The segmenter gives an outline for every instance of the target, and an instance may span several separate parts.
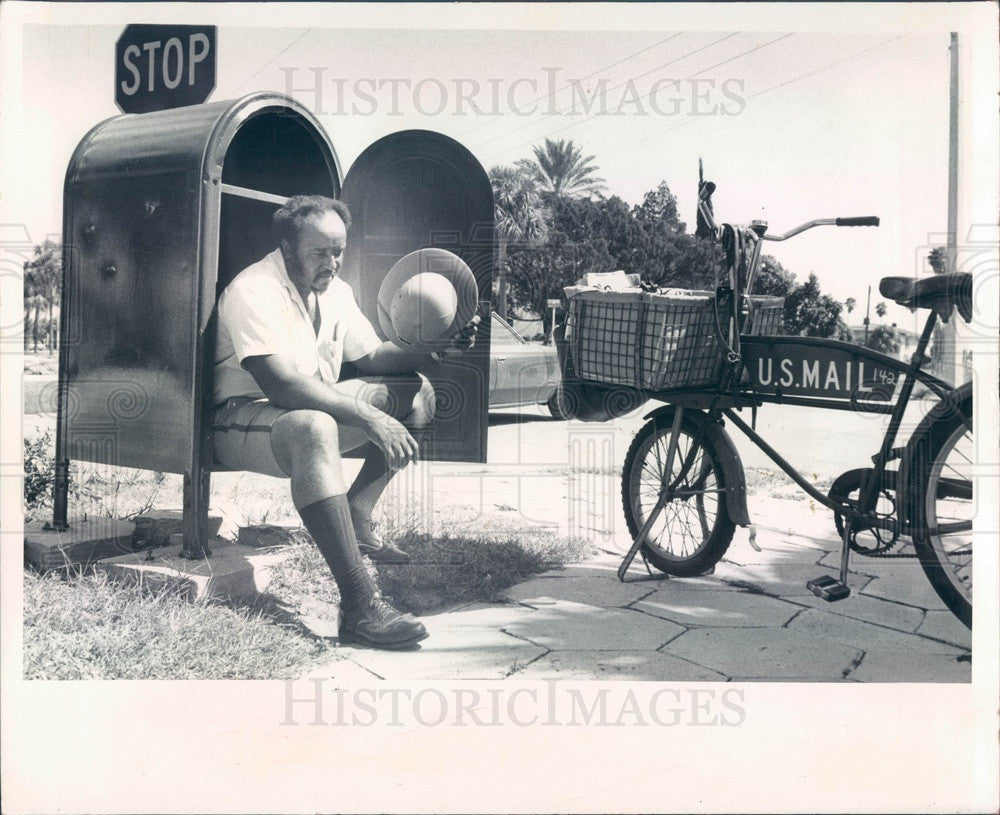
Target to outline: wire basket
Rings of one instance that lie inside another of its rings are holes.
[[[720,337],[720,319],[725,326],[725,316],[717,315],[714,294],[702,291],[689,291],[664,295],[636,292],[581,291],[570,298],[566,338],[576,373],[581,379],[653,391],[716,386],[724,370],[726,349]],[[747,333],[758,334],[775,333],[780,324],[783,298],[754,297]]]
[[[776,296],[764,295],[755,295],[750,297],[751,307],[749,318],[743,329],[743,334],[755,336],[768,335],[780,335],[782,326],[784,307],[784,298]]]

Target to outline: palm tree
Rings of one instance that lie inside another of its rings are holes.
[[[544,146],[536,146],[532,149],[536,158],[519,160],[515,165],[535,180],[542,192],[569,198],[600,196],[606,188],[603,178],[596,176],[597,167],[594,163],[595,156],[583,156],[582,148],[575,146],[572,140],[564,140],[554,141],[546,138]]]
[[[508,319],[508,305],[507,246],[512,241],[532,244],[544,240],[547,231],[546,212],[533,177],[518,169],[509,166],[497,165],[490,170],[489,177],[493,188],[495,215],[495,232],[497,240],[497,269],[498,311],[504,319]]]
[[[28,312],[33,312],[33,326],[32,330],[34,350],[37,353],[39,322],[43,306],[47,306],[48,316],[48,328],[46,341],[50,354],[56,344],[57,332],[54,325],[54,307],[59,304],[61,289],[61,274],[62,268],[61,245],[57,242],[48,239],[34,248],[34,258],[24,264],[24,300],[26,315],[26,329]]]
[[[887,308],[884,302],[881,301],[875,305],[875,312],[877,316],[881,319],[885,316],[887,312]]]
[[[845,305],[848,315],[853,311],[857,304],[856,298],[850,297],[845,300]]]

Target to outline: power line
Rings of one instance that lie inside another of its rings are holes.
[[[735,55],[713,65],[699,70],[676,82],[684,82],[696,77],[701,74],[742,58],[749,54],[770,46],[794,35],[794,33],[788,33],[769,41],[745,50]],[[546,138],[557,133],[579,125],[596,117],[600,113],[595,113],[544,134],[541,138]],[[658,90],[636,97],[636,102],[651,98]],[[509,149],[515,149],[525,145],[523,144]]]
[[[281,56],[302,40],[306,36],[315,29],[310,27],[288,44],[287,46],[277,53],[256,71],[251,75],[237,88],[237,92],[241,90],[253,79],[269,67]]]
[[[629,55],[618,61],[597,70],[573,82],[580,82],[589,79],[633,59],[641,54],[683,35],[686,32],[681,32],[668,37]],[[501,114],[487,122],[482,122],[456,135],[463,136],[489,124],[494,124],[501,119],[512,114],[509,112]],[[573,81],[558,89],[528,102],[524,105],[531,105],[548,99],[567,89],[572,88]]]
[[[757,98],[765,94],[830,69],[847,63],[860,58],[869,53],[887,46],[894,42],[909,35],[902,34],[850,56],[813,70],[802,74],[746,97],[745,101]],[[689,118],[684,121],[658,132],[632,142],[632,144],[640,144],[652,138],[662,136],[672,131],[696,121],[694,118]]]
[[[653,68],[626,81],[604,91],[605,93],[613,91],[625,86],[629,83],[662,69],[667,66],[683,60],[722,42],[733,37],[737,36],[739,32],[735,32],[727,35],[713,42],[695,49],[683,55]],[[486,144],[509,135],[527,127],[538,124],[538,122],[530,122],[486,140],[481,144]],[[543,135],[541,139],[574,125],[572,124],[565,127],[559,128]],[[520,147],[531,144],[536,139],[517,145],[511,149],[517,149]],[[562,115],[567,110],[573,109],[574,105],[572,105],[562,110],[558,111],[556,115]],[[574,124],[580,124],[587,119],[576,121]]]

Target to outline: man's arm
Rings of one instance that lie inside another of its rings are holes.
[[[429,354],[407,351],[390,342],[386,341],[373,352],[354,361],[354,364],[362,374],[401,374],[414,372],[420,367],[425,366],[432,360]]]
[[[417,459],[418,445],[403,425],[391,416],[366,402],[341,394],[320,380],[298,373],[292,364],[280,354],[245,357],[242,365],[253,377],[269,401],[277,407],[287,410],[308,409],[322,411],[342,423],[359,427],[383,452],[391,469],[398,469]]]
[[[363,374],[391,374],[412,373],[429,362],[431,358],[429,354],[409,351],[400,348],[391,342],[386,341],[373,352],[354,361],[354,363]],[[466,326],[452,337],[451,344],[440,352],[442,357],[459,356],[474,347],[476,331],[481,319],[476,314]]]

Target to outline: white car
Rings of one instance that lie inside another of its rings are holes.
[[[536,342],[527,342],[518,335],[511,326],[493,311],[491,317],[491,354],[489,404],[490,409],[513,407],[536,404],[545,404],[554,418],[563,419],[568,418],[560,408],[558,393],[562,377],[556,348],[554,344],[546,345]]]

